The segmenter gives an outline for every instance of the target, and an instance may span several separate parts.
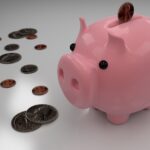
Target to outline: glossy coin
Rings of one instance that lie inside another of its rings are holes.
[[[44,44],[39,44],[35,46],[35,49],[38,50],[43,50],[47,48],[48,47]]]
[[[28,120],[25,115],[26,112],[24,112],[26,111],[22,112],[18,114],[13,118],[11,123],[14,130],[15,129],[16,131],[23,132],[30,132],[35,130],[41,127],[41,124],[34,123]]]
[[[25,74],[30,74],[36,72],[38,69],[39,68],[35,65],[29,64],[30,65],[26,65],[21,68],[21,72]]]
[[[33,34],[29,35],[28,36],[27,34],[26,39],[32,40],[37,38],[37,35]]]
[[[8,79],[6,80],[5,80],[0,83],[1,87],[6,88],[10,88],[16,85],[16,81],[12,79]]]
[[[120,8],[118,14],[118,18],[120,23],[124,23],[130,20],[131,20],[132,16],[133,18],[134,11],[134,7],[132,3],[128,2],[124,3]]]
[[[17,44],[10,44],[6,45],[4,49],[8,51],[13,51],[19,49],[19,45]]]
[[[58,111],[52,106],[44,104],[41,104],[33,106],[26,111],[26,117],[31,121],[35,123],[43,124],[50,123],[57,119],[58,117]]]
[[[21,32],[17,31],[15,31],[11,33],[8,35],[9,38],[14,39],[20,39],[25,37],[19,33]]]
[[[22,58],[20,54],[16,53],[6,53],[8,54],[4,54],[0,56],[0,63],[5,64],[10,64],[15,63],[21,60],[21,58]]]
[[[36,34],[37,32],[37,30],[33,28],[26,28],[19,30],[19,33],[24,36]]]
[[[48,88],[45,86],[37,86],[32,89],[32,93],[35,95],[43,95],[47,93],[48,92]]]

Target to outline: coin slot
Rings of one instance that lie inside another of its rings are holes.
[[[60,68],[59,71],[59,77],[62,79],[64,79],[64,72],[62,68]]]
[[[113,22],[109,23],[107,27],[110,28],[112,28],[120,25],[124,23],[120,23],[118,20],[114,20],[116,21],[111,21]],[[142,16],[135,16],[137,17],[133,17],[130,21],[133,21],[143,18]]]
[[[76,79],[72,79],[71,81],[71,85],[74,89],[79,90],[79,83]]]

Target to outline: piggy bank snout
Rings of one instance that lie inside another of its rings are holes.
[[[70,60],[72,59],[67,57],[69,56],[66,57],[61,59],[58,67],[58,76],[61,83],[61,84],[65,84],[71,88],[75,90],[80,90],[80,77],[78,77],[78,73],[76,67],[75,63],[76,64],[75,60]]]
[[[89,103],[88,102],[89,96],[87,93],[89,90],[90,86],[86,84],[88,83],[87,79],[88,75],[88,70],[87,72],[85,68],[84,70],[84,64],[83,59],[80,59],[79,57],[72,55],[68,54],[63,56],[62,57],[58,65],[58,75],[59,83],[64,94],[72,104],[77,106],[81,108],[84,108],[89,107]]]
[[[80,84],[79,86],[79,80],[74,77],[74,78],[71,79],[70,77],[70,87],[76,90],[77,90],[81,89],[79,88]],[[59,74],[58,75],[60,79],[61,81],[62,79],[62,82],[66,82],[67,83],[66,79],[64,78],[64,74],[67,72],[62,68],[59,69]],[[66,81],[63,81],[64,79]],[[68,80],[69,80],[69,79],[68,78]],[[68,84],[68,86],[69,86],[69,85]]]

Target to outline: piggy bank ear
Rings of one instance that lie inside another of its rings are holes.
[[[107,46],[106,44],[107,49],[113,50],[118,52],[121,53],[128,51],[128,48],[123,38],[118,36],[118,35],[115,34],[111,32],[108,32],[108,39]]]
[[[80,33],[83,33],[87,28],[86,22],[84,18],[81,17],[79,18],[80,22]]]

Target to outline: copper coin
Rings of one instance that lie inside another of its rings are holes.
[[[43,124],[50,123],[57,119],[58,117],[58,111],[53,106],[45,104],[40,104],[33,106],[29,108],[26,112],[26,118],[29,118],[27,119],[35,123]]]
[[[124,23],[130,20],[131,20],[132,16],[133,18],[134,11],[134,7],[132,3],[128,2],[124,3],[120,8],[118,14],[118,18],[120,23]]]
[[[8,51],[13,51],[19,49],[19,45],[17,44],[10,44],[6,45],[4,49]]]
[[[35,46],[35,49],[38,50],[43,50],[47,48],[48,47],[44,44],[39,44]]]
[[[47,93],[48,92],[48,88],[45,86],[37,86],[32,89],[32,93],[35,95],[43,95]]]
[[[22,112],[18,114],[12,119],[11,124],[14,130],[15,129],[16,131],[23,132],[30,132],[35,130],[41,127],[41,124],[34,123],[27,119],[25,115],[26,111],[25,111],[23,112]]]
[[[33,34],[29,34],[31,35],[27,35],[26,38],[27,39],[32,40],[37,38],[37,35]]]
[[[16,81],[12,79],[8,79],[6,80],[5,80],[0,83],[1,87],[6,88],[10,88],[14,86],[15,86],[16,82]]]
[[[5,64],[10,64],[15,63],[21,60],[22,56],[20,54],[16,53],[7,53],[0,56],[0,63]]]

